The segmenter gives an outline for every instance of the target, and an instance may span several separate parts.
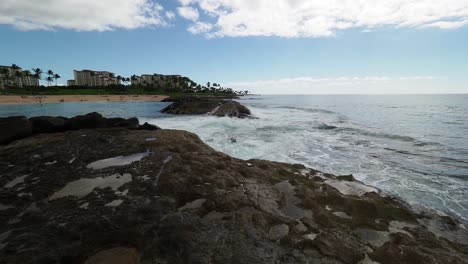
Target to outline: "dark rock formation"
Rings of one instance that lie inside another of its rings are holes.
[[[39,133],[51,133],[82,129],[108,128],[117,127],[130,129],[149,130],[157,130],[161,128],[147,123],[139,126],[139,120],[135,117],[127,119],[121,118],[106,118],[98,113],[94,112],[87,114],[74,117],[69,119],[64,117],[57,117],[45,116],[33,117],[28,119],[25,117],[14,117],[0,118],[0,145],[9,143],[15,140],[24,138]]]
[[[231,117],[244,118],[248,117],[252,114],[249,109],[239,103],[234,101],[222,100],[218,98],[204,98],[191,97],[182,99],[175,102],[162,110],[161,111],[162,113],[173,114],[183,114],[200,115],[205,114],[219,116],[226,116]]]
[[[18,117],[12,117],[0,118],[0,144],[6,144],[14,140],[30,136],[34,132],[31,123],[24,117],[20,116]]]
[[[47,133],[64,131],[66,129],[66,125],[68,120],[69,119],[62,117],[40,116],[39,117],[35,117],[29,118],[29,120],[32,124],[33,129],[33,133]]]
[[[158,126],[150,124],[146,122],[142,125],[139,125],[138,129],[143,130],[150,130],[152,131],[162,129],[158,127]]]
[[[220,105],[210,112],[211,115],[217,116],[221,116],[235,117],[242,118],[249,117],[251,114],[250,110],[246,107],[237,102],[233,101],[231,101]]]
[[[40,134],[0,147],[0,164],[2,169],[0,203],[0,263],[200,263],[444,263],[468,263],[468,233],[457,220],[421,211],[412,211],[404,204],[390,197],[378,195],[378,190],[354,180],[351,176],[340,178],[310,169],[303,166],[258,160],[239,160],[216,151],[204,143],[194,134],[182,131],[165,130],[149,131],[116,128],[78,130],[52,134]]]
[[[194,96],[182,98],[171,98],[171,97],[163,99],[161,102],[177,102],[186,100],[188,98],[196,98],[210,100],[229,100],[238,99],[241,97],[234,95],[229,95],[225,96],[200,96],[192,97]]]

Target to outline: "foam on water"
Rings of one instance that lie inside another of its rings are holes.
[[[320,107],[323,98],[317,99],[317,105],[296,106],[297,101],[287,104],[278,97],[272,99],[242,100],[243,104],[247,105],[258,119],[236,119],[207,116],[168,116],[164,118],[142,118],[142,122],[148,122],[164,128],[188,130],[197,134],[205,142],[214,148],[237,158],[246,159],[254,158],[285,162],[298,163],[329,173],[345,175],[353,174],[358,180],[392,194],[399,196],[411,204],[423,204],[434,209],[455,214],[468,220],[468,195],[465,191],[468,187],[468,143],[460,144],[460,138],[467,138],[456,129],[448,130],[444,127],[438,127],[437,131],[431,126],[434,135],[423,134],[429,122],[438,122],[443,125],[442,120],[433,120],[425,115],[427,109],[426,105],[415,107],[400,104],[397,99],[393,102],[382,104],[361,103],[353,105],[347,102],[333,103]],[[468,135],[468,123],[464,129]],[[468,115],[468,105],[464,111]],[[435,107],[433,111],[442,111]],[[237,142],[232,142],[231,138],[235,138]],[[456,115],[463,116],[463,112]]]

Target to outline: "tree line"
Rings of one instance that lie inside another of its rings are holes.
[[[6,80],[13,80],[18,77],[22,87],[22,79],[23,77],[30,78],[30,77],[34,78],[38,81],[42,80],[42,78],[43,74],[44,74],[43,70],[39,68],[34,68],[30,71],[31,70],[26,70],[22,71],[20,67],[16,64],[12,64],[10,69],[14,70],[12,74],[7,68],[2,68],[0,73],[3,75]],[[56,86],[57,84],[57,80],[61,78],[62,77],[58,74],[54,73],[51,69],[44,73],[48,75],[43,80],[47,81],[48,85],[48,86],[55,81]]]

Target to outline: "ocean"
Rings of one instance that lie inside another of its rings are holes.
[[[302,164],[326,172],[342,175],[352,174],[365,183],[379,188],[385,193],[396,196],[413,205],[421,205],[468,220],[468,95],[307,95],[275,96],[263,95],[245,97],[238,101],[250,108],[256,119],[235,119],[206,116],[177,116],[161,114],[159,110],[171,103],[155,102],[90,102],[40,105],[0,105],[0,116],[24,115],[29,116],[50,115],[73,116],[95,111],[109,117],[139,117],[141,122],[150,122],[163,128],[188,130],[197,134],[205,142],[217,150],[241,159],[261,159]]]

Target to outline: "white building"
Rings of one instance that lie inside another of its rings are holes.
[[[11,66],[0,66],[0,89],[3,89],[7,87],[16,87],[23,88],[29,86],[39,86],[39,80],[32,75],[29,71],[24,71],[19,67],[15,68]]]
[[[80,71],[74,70],[74,82],[68,81],[69,86],[71,84],[79,86],[106,86],[114,84],[119,84],[120,82],[115,76],[115,74],[110,72],[104,71],[100,71],[84,70]]]

